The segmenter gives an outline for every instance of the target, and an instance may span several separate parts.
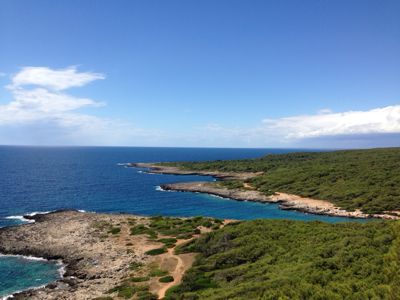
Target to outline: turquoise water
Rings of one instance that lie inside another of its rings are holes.
[[[19,256],[0,256],[0,297],[3,297],[12,293],[28,289],[34,287],[45,285],[50,282],[60,278],[60,271],[59,273],[60,266],[56,263],[43,260],[35,260],[29,259]]]
[[[282,219],[290,219],[307,221],[318,220],[328,222],[359,221],[352,219],[314,215],[291,211],[280,210],[276,204],[266,204],[230,200],[203,194],[159,191],[157,187],[165,183],[196,181],[203,180],[208,181],[215,180],[211,177],[199,176],[182,176],[147,174],[136,168],[127,168],[119,163],[140,162],[231,159],[253,158],[272,153],[283,153],[297,151],[302,149],[226,149],[160,148],[96,147],[16,147],[0,146],[0,227],[21,224],[23,219],[22,215],[35,212],[53,211],[59,209],[76,209],[107,213],[124,212],[142,215],[195,216],[199,215],[242,220],[259,218]],[[34,286],[39,286],[52,281],[58,278],[57,266],[50,262],[28,260],[17,257],[0,257],[0,295]]]

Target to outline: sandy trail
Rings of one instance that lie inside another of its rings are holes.
[[[149,218],[130,215],[121,215],[86,213],[74,211],[61,211],[35,217],[37,222],[19,226],[0,229],[0,252],[4,253],[30,255],[47,258],[61,258],[66,266],[66,273],[64,277],[46,287],[35,290],[29,290],[16,295],[16,299],[50,300],[69,299],[89,300],[98,297],[111,296],[107,291],[127,282],[134,277],[150,277],[148,281],[127,283],[131,286],[149,286],[149,291],[160,298],[164,298],[167,290],[171,287],[181,283],[183,275],[192,265],[195,259],[196,253],[186,253],[177,255],[173,252],[177,246],[187,243],[199,237],[195,235],[190,239],[178,239],[174,248],[167,248],[167,252],[160,255],[153,256],[146,254],[147,251],[163,247],[164,243],[149,239],[148,234],[131,235],[131,227],[138,225],[149,225],[151,221]],[[165,283],[159,282],[159,278],[166,275],[148,275],[155,270],[167,271],[174,278],[173,282]],[[211,232],[211,228],[199,227],[201,233]],[[137,268],[130,267],[135,263],[142,264]],[[121,299],[116,292],[111,295],[117,299]],[[157,238],[172,238],[172,236],[161,236]],[[225,220],[223,226],[232,221]]]
[[[176,255],[174,253],[175,247],[169,249],[165,255],[167,259],[172,257],[176,259],[177,263],[174,270],[169,274],[174,277],[174,281],[169,283],[164,284],[159,290],[158,293],[159,299],[164,298],[167,290],[171,287],[180,283],[184,274],[186,270],[190,268],[194,260],[195,253],[194,255],[193,253]],[[192,240],[192,239],[188,240],[179,240],[176,244],[176,246],[186,243]]]
[[[254,190],[255,189],[250,183],[244,182],[243,184],[244,188]]]
[[[167,290],[171,287],[180,283],[184,274],[192,265],[195,257],[195,253],[191,253],[176,255],[174,253],[176,246],[178,246],[189,242],[198,237],[197,235],[192,238],[187,240],[178,240],[175,247],[171,248],[168,248],[167,252],[161,255],[152,257],[147,256],[148,264],[154,263],[164,270],[168,271],[169,275],[173,276],[174,280],[173,282],[165,283],[158,282],[159,278],[157,277],[152,278],[150,282],[151,290],[154,294],[158,295],[159,299],[164,298]],[[130,228],[128,225],[121,223],[121,232],[114,238],[116,243],[121,246],[125,246],[134,250],[135,254],[144,259],[146,251],[162,246],[163,244],[159,242],[149,240],[146,235],[130,235]],[[161,236],[158,238],[168,238],[171,236]],[[126,246],[127,243],[131,243],[133,246]],[[208,231],[202,228],[202,232]]]
[[[183,240],[178,240],[174,248],[169,248],[167,253],[163,255],[166,257],[163,259],[168,259],[175,258],[177,261],[174,270],[169,270],[172,277],[173,275],[174,281],[161,286],[157,293],[160,299],[164,298],[167,290],[173,286],[180,284],[182,280],[183,276],[188,269],[192,266],[195,259],[196,253],[187,253],[176,255],[174,253],[176,247],[187,243],[200,237],[200,235],[194,235],[191,239]],[[212,231],[212,229],[206,227],[200,226],[201,234],[204,234]],[[237,222],[237,220],[229,219],[225,219],[221,227],[223,227],[230,223]]]

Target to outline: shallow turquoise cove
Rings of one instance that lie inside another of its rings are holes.
[[[29,259],[19,256],[0,256],[0,297],[3,297],[12,293],[34,287],[45,285],[60,278],[60,271],[59,273],[60,265],[57,263],[44,260],[35,260]]]

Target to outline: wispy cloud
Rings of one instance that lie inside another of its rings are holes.
[[[76,66],[71,66],[64,69],[52,69],[45,67],[25,67],[12,78],[11,88],[17,88],[28,85],[35,85],[58,91],[59,91],[74,87],[81,87],[93,81],[101,79],[105,79],[105,75],[100,73],[88,72],[78,72]]]
[[[395,141],[391,141],[388,137],[399,139],[400,133],[400,105],[395,105],[363,111],[352,111],[335,113],[328,109],[322,110],[313,115],[303,115],[271,119],[265,119],[261,121],[260,125],[252,128],[230,127],[223,126],[219,124],[209,124],[203,127],[197,128],[199,132],[198,136],[203,136],[205,140],[212,141],[217,145],[235,145],[264,147],[291,146],[308,146],[312,144],[313,147],[345,147],[351,144],[352,147],[362,146],[366,145],[370,146],[377,145],[400,145],[400,140]],[[354,143],[349,143],[354,136]]]
[[[137,128],[130,123],[116,119],[102,118],[92,115],[79,112],[80,108],[105,106],[105,103],[88,98],[79,98],[66,93],[65,90],[74,87],[81,87],[93,81],[105,78],[105,74],[89,72],[79,72],[76,67],[70,67],[63,69],[52,69],[45,67],[25,67],[11,78],[11,82],[6,88],[11,92],[12,100],[8,103],[0,106],[0,127],[6,134],[7,140],[0,139],[0,143],[23,143],[27,140],[31,143],[39,142],[51,144],[55,141],[64,144],[77,144],[86,145],[95,144],[99,145],[126,144],[139,137],[145,139],[152,140],[162,134],[157,131]],[[18,132],[22,141],[9,141],[13,131]],[[36,138],[32,142],[32,137]]]
[[[400,105],[396,105],[372,109],[365,111],[351,111],[338,113],[334,113],[330,111],[324,111],[314,115],[305,115],[281,118],[277,119],[264,119],[263,123],[266,129],[278,132],[287,139],[297,139],[344,135],[374,134],[379,133],[400,133]]]
[[[12,83],[7,86],[13,97],[12,101],[5,105],[0,105],[0,125],[29,123],[44,120],[54,120],[58,122],[70,114],[62,115],[68,112],[73,111],[86,106],[101,106],[105,104],[87,98],[78,98],[60,91],[66,88],[80,86],[96,79],[104,78],[104,75],[88,73],[80,73],[74,68],[70,68],[59,70],[53,70],[42,67],[26,67],[11,78]]]
[[[69,93],[68,89],[82,87],[92,82],[106,78],[105,74],[92,72],[80,72],[75,66],[62,69],[53,69],[46,67],[25,67],[13,76],[6,87],[13,97],[9,102],[0,106],[0,144],[18,144],[25,143],[38,144],[101,145],[211,146],[260,147],[313,146],[342,147],[349,144],[353,147],[360,145],[375,145],[370,140],[381,140],[381,145],[400,145],[400,105],[381,107],[363,111],[334,112],[329,109],[321,110],[314,114],[260,120],[259,125],[252,127],[230,127],[215,123],[191,129],[186,127],[180,131],[167,133],[162,130],[143,129],[130,122],[113,118],[98,117],[95,113],[82,113],[81,108],[94,108],[107,105],[105,103],[89,98],[76,97]]]

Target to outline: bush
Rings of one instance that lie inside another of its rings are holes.
[[[180,234],[175,237],[178,239],[189,239],[193,237],[193,234]]]
[[[154,295],[148,291],[141,291],[143,292],[138,292],[137,295],[137,299],[140,300],[156,300],[159,298],[155,295]]]
[[[160,248],[158,248],[150,250],[145,252],[145,254],[154,256],[155,255],[159,255],[167,252],[167,249],[164,247]]]
[[[192,237],[192,235],[198,232],[197,227],[201,226],[210,227],[216,223],[213,218],[196,217],[189,219],[173,218],[169,218],[163,217],[157,216],[159,217],[152,217],[151,220],[150,228],[155,231],[161,234],[165,235],[174,236],[179,239],[184,238],[186,239]]]
[[[116,235],[114,234],[119,234],[121,230],[121,228],[119,227],[112,227],[111,229],[110,227],[109,233],[113,234]]]
[[[171,248],[175,246],[175,244],[177,241],[177,239],[175,238],[163,238],[156,241],[159,242],[164,243],[167,248]]]
[[[147,277],[133,277],[129,278],[129,281],[134,282],[144,282],[149,280],[149,277],[145,276]]]
[[[145,234],[149,236],[149,238],[157,238],[157,233],[153,230],[142,224],[135,226],[130,229],[130,234],[133,235],[138,235]]]
[[[139,262],[132,262],[131,264],[130,262],[129,269],[132,270],[137,270],[141,268],[142,266],[143,268],[143,263]]]
[[[129,299],[130,298],[135,294],[136,290],[134,286],[130,286],[126,284],[122,284],[124,285],[120,285],[113,288],[108,291],[107,292],[107,293],[111,293],[118,292],[118,297]]]
[[[163,238],[156,241],[159,242],[166,244],[173,244],[177,242],[177,239],[175,238]]]
[[[159,280],[159,282],[166,283],[173,282],[174,280],[173,276],[168,275],[168,276],[161,277]]]
[[[151,277],[159,277],[164,276],[168,274],[168,271],[163,270],[159,269],[161,268],[155,267],[151,269],[149,275]]]

